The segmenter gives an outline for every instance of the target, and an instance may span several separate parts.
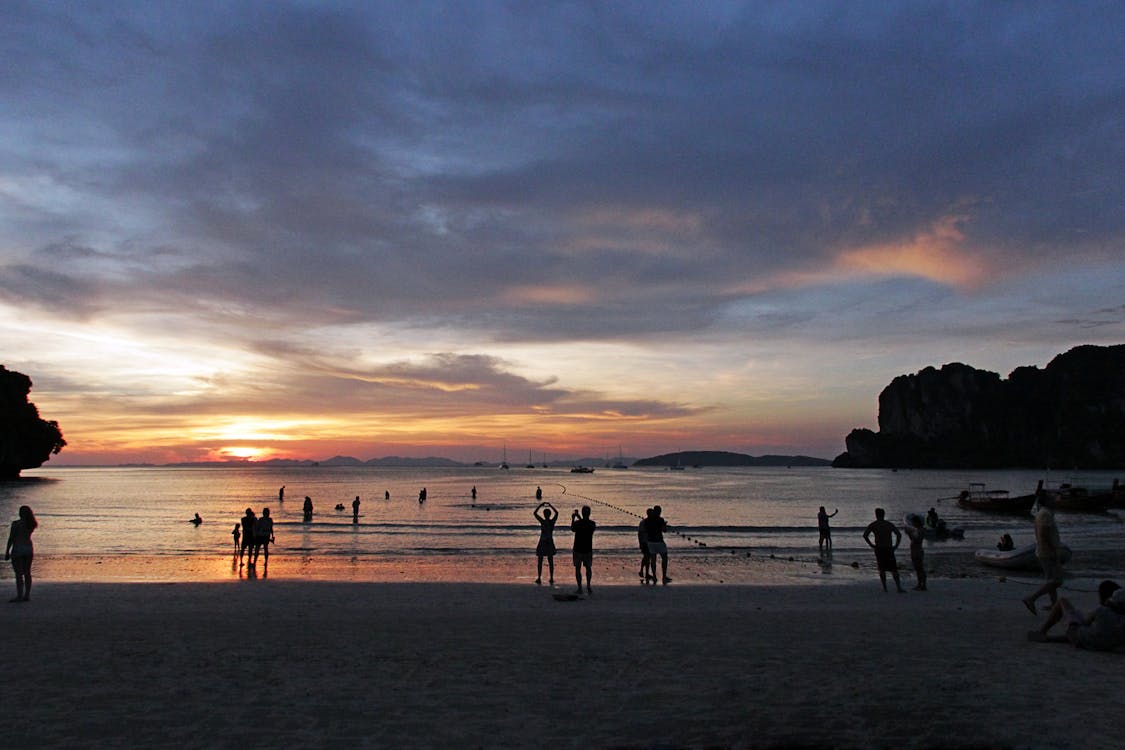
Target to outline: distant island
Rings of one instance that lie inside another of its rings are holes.
[[[56,421],[42,419],[35,404],[28,399],[33,384],[31,378],[22,373],[8,369],[0,364],[0,480],[19,478],[21,470],[38,468],[53,455],[57,455],[67,444]]]
[[[1125,469],[1125,345],[1105,346],[1083,345],[1056,356],[1043,370],[1030,366],[1019,367],[1004,380],[997,374],[956,362],[895,378],[879,395],[879,430],[855,429],[846,438],[846,451],[834,459],[833,466],[849,468],[1024,468]]]
[[[744,454],[722,451],[682,451],[637,460],[633,465],[638,467],[653,466],[675,467],[673,466],[690,467],[791,466],[807,467],[832,465],[830,460],[805,456],[764,455],[759,457]]]

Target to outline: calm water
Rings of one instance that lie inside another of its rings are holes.
[[[820,504],[840,512],[832,520],[837,559],[868,554],[860,536],[877,505],[887,509],[888,518],[899,524],[905,513],[936,507],[950,526],[965,528],[965,541],[932,543],[932,552],[968,556],[977,547],[990,547],[1004,530],[1021,542],[1032,540],[1031,521],[959,509],[953,497],[972,481],[1019,494],[1033,491],[1042,473],[1023,471],[904,471],[777,468],[659,470],[655,469],[598,470],[593,474],[573,474],[564,469],[436,469],[334,468],[47,468],[26,472],[23,480],[0,484],[0,513],[12,520],[19,505],[30,504],[42,524],[36,534],[37,554],[69,557],[172,556],[181,558],[226,553],[232,546],[231,531],[246,507],[270,507],[276,530],[275,554],[356,559],[420,559],[454,555],[517,556],[524,559],[533,552],[539,528],[532,516],[537,485],[564,516],[555,534],[560,551],[570,548],[570,532],[564,526],[572,509],[588,503],[598,524],[597,550],[633,553],[637,517],[653,504],[660,504],[673,530],[670,547],[678,556],[747,550],[754,554],[816,558],[816,511]],[[1076,549],[1121,550],[1125,532],[1119,515],[1059,514],[1065,540]],[[1067,481],[1092,487],[1109,487],[1114,474],[1090,472],[1047,476],[1049,483]],[[313,523],[303,523],[301,508],[307,494],[316,505]],[[352,524],[351,500],[358,495],[362,502],[359,524]],[[205,520],[198,529],[188,521],[195,512]],[[420,506],[417,492],[426,486],[429,500]],[[278,487],[286,486],[284,503],[278,503]],[[475,504],[469,495],[473,485],[479,490]]]

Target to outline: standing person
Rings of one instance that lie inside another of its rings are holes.
[[[1036,612],[1036,600],[1045,593],[1049,598],[1052,606],[1057,602],[1057,591],[1063,581],[1063,570],[1061,558],[1062,548],[1058,528],[1050,502],[1044,494],[1039,497],[1039,509],[1035,516],[1036,557],[1044,573],[1044,584],[1029,596],[1022,599],[1024,605],[1034,616]]]
[[[652,563],[648,545],[648,537],[646,523],[648,514],[653,510],[650,508],[646,510],[646,517],[641,519],[638,525],[637,533],[639,546],[642,553],[641,566],[639,576],[646,585],[650,580],[655,583],[655,567]]]
[[[305,496],[303,506],[303,520],[306,522],[311,522],[314,508],[312,500],[309,496]]]
[[[282,485],[279,489],[278,493],[278,497],[279,503],[283,503],[284,501],[285,485]]]
[[[474,501],[477,497],[477,489],[475,485],[471,488],[471,497]]]
[[[647,517],[644,521],[648,543],[650,567],[654,583],[656,579],[656,561],[659,556],[661,563],[661,580],[664,585],[672,581],[667,575],[668,559],[668,551],[663,535],[667,528],[667,521],[661,516],[662,510],[661,506],[657,505],[648,511]]]
[[[905,527],[905,531],[910,540],[910,556],[915,571],[917,583],[913,590],[927,591],[927,578],[924,563],[924,551],[923,544],[924,538],[923,521],[916,515],[912,515],[908,526]]]
[[[541,577],[544,557],[548,558],[549,574],[549,583],[554,586],[554,563],[553,559],[556,552],[556,548],[553,538],[553,532],[558,516],[558,511],[548,502],[541,502],[532,514],[540,524],[541,533],[536,552],[537,558],[537,573],[536,584],[541,584]]]
[[[240,546],[241,530],[241,525],[238,523],[236,523],[233,528],[232,535],[234,542],[234,546],[235,552],[239,552],[241,548]]]
[[[269,544],[275,541],[273,529],[273,520],[270,516],[270,508],[263,508],[262,515],[254,524],[254,535],[255,539],[252,565],[256,563],[260,552],[264,549],[265,556],[267,567],[268,565],[269,551]]]
[[[419,492],[418,499],[419,505],[424,504],[427,498],[427,490],[424,486]]]
[[[535,499],[541,501],[543,497],[543,493],[541,487],[539,486],[538,485],[535,494]]]
[[[573,544],[573,560],[577,585],[577,593],[581,594],[582,588],[581,570],[584,565],[586,573],[586,594],[592,594],[591,585],[592,569],[592,540],[596,527],[596,523],[590,519],[591,510],[589,506],[582,506],[581,515],[577,509],[572,513],[571,529],[574,535]]]
[[[254,533],[254,526],[257,519],[255,514],[251,507],[247,507],[244,515],[241,520],[242,532],[242,545],[240,549],[240,560],[243,553],[251,554],[253,549]]]
[[[832,550],[831,530],[828,519],[834,517],[838,512],[838,508],[831,514],[827,514],[824,506],[820,506],[817,516],[818,520],[819,537],[818,546],[822,552],[826,550],[830,554]]]
[[[902,587],[895,557],[895,552],[901,541],[901,532],[890,522],[885,520],[885,512],[883,508],[875,508],[876,520],[867,526],[863,534],[864,541],[874,549],[879,575],[884,591],[887,592],[886,573],[891,573],[899,593],[906,593]]]
[[[10,560],[15,574],[16,582],[17,596],[9,601],[13,603],[29,601],[32,584],[32,575],[31,571],[34,552],[31,536],[37,527],[37,521],[29,505],[19,506],[17,520],[12,521],[4,555],[5,560]]]
[[[358,525],[359,513],[361,502],[359,496],[356,496],[352,503],[353,515],[353,523]]]

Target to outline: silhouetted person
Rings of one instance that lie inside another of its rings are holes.
[[[278,497],[279,503],[285,502],[284,501],[285,486],[284,485],[279,488]]]
[[[661,515],[662,511],[661,506],[657,505],[649,510],[644,520],[650,559],[650,566],[654,582],[656,578],[656,561],[659,556],[661,564],[661,581],[665,585],[671,581],[667,574],[668,558],[667,544],[664,540],[664,533],[667,528],[667,523]]]
[[[831,553],[832,549],[831,531],[829,519],[835,516],[838,512],[838,508],[831,514],[827,514],[826,510],[824,506],[820,506],[817,516],[818,521],[819,537],[818,546],[821,551],[826,551]]]
[[[477,489],[474,484],[471,490],[471,497],[474,501],[477,497]]]
[[[549,584],[554,585],[554,556],[556,552],[556,548],[553,538],[553,532],[558,516],[558,511],[548,502],[541,502],[533,513],[540,526],[541,532],[536,551],[537,559],[537,573],[536,584],[540,584],[544,557],[548,558],[549,574]]]
[[[233,527],[232,535],[234,542],[234,546],[235,552],[240,552],[241,525],[237,523]]]
[[[242,553],[252,554],[254,538],[254,527],[256,520],[256,515],[252,509],[247,507],[244,515],[241,520],[242,532],[242,546],[240,552],[240,558]]]
[[[359,512],[361,503],[359,496],[356,496],[352,503],[353,517],[353,523],[358,523],[359,516]]]
[[[1014,542],[1009,533],[1003,533],[997,545],[997,549],[1001,551],[1010,551],[1014,549]]]
[[[427,490],[424,486],[419,493],[418,500],[419,504],[423,504],[427,499]]]
[[[590,519],[590,506],[583,506],[580,515],[578,510],[574,510],[572,515],[571,528],[574,537],[573,542],[573,560],[577,585],[578,589],[577,593],[581,593],[582,587],[581,569],[584,565],[586,573],[586,590],[588,594],[592,593],[591,586],[592,570],[592,541],[596,526],[595,522]]]
[[[390,498],[390,494],[389,490],[385,490],[384,498],[385,500],[389,500]]]
[[[1045,495],[1039,498],[1039,509],[1035,516],[1036,557],[1044,573],[1044,584],[1029,596],[1022,599],[1023,603],[1033,615],[1036,614],[1036,600],[1043,595],[1048,595],[1053,606],[1057,600],[1057,591],[1063,582],[1063,568],[1061,559],[1062,549],[1058,528],[1053,511]]]
[[[935,530],[939,528],[941,522],[935,508],[931,507],[927,512],[925,522],[925,527]]]
[[[901,532],[890,522],[885,520],[885,511],[881,508],[875,508],[876,521],[868,525],[863,534],[864,541],[874,549],[879,575],[884,591],[887,591],[886,575],[889,571],[893,577],[898,592],[906,593],[901,586],[899,574],[895,557],[895,552],[901,541]]]
[[[34,548],[31,537],[38,525],[35,516],[28,505],[19,506],[17,520],[12,522],[5,550],[5,560],[10,560],[15,574],[17,595],[9,601],[15,603],[29,601],[32,584],[32,567]]]
[[[203,520],[198,513],[195,513],[193,519],[191,519],[191,523],[198,527],[202,524]]]
[[[905,527],[905,531],[910,540],[910,552],[911,560],[916,576],[917,583],[913,590],[927,591],[927,577],[924,565],[924,532],[922,526],[922,520],[916,515],[911,515],[909,525]]]
[[[537,486],[536,492],[535,494],[536,500],[537,500],[541,501],[543,497],[543,493],[541,487]]]
[[[652,563],[648,545],[648,537],[646,523],[647,515],[651,508],[646,510],[646,517],[641,519],[637,527],[638,542],[642,555],[639,577],[647,584],[650,580],[656,582],[655,567]]]
[[[273,520],[270,516],[270,511],[268,507],[263,509],[262,516],[254,523],[254,534],[255,540],[253,558],[253,563],[256,563],[260,552],[264,551],[265,557],[268,565],[269,549],[269,545],[274,541]]]
[[[305,496],[303,506],[303,520],[306,522],[311,522],[314,508],[312,500],[309,496]]]

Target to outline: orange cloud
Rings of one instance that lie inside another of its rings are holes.
[[[835,270],[863,275],[892,276],[916,276],[962,288],[974,288],[984,282],[990,271],[988,264],[962,247],[965,237],[960,227],[967,219],[963,216],[954,215],[941,218],[928,228],[903,241],[872,245],[845,250],[836,259]]]

